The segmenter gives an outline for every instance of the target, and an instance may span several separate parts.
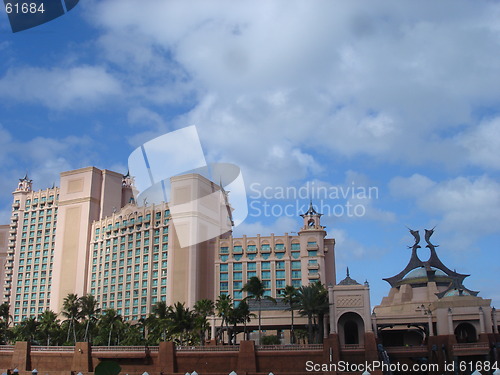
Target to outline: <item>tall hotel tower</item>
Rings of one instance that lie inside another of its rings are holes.
[[[61,173],[60,186],[40,191],[32,191],[32,181],[26,176],[20,180],[14,193],[10,226],[0,226],[0,259],[5,265],[2,302],[9,302],[14,323],[41,314],[46,308],[60,313],[64,298],[71,292],[80,296],[89,293],[95,295],[102,309],[113,308],[127,319],[136,319],[147,316],[156,302],[165,300],[169,305],[179,301],[191,307],[200,298],[214,298],[215,275],[214,271],[215,239],[182,248],[176,238],[168,203],[138,207],[132,194],[132,178],[115,172],[90,167]],[[220,190],[219,186],[196,173],[171,178],[172,204],[181,204]]]

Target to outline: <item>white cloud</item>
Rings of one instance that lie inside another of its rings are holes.
[[[392,195],[396,197],[408,197],[412,198],[426,195],[429,190],[437,184],[429,178],[425,176],[418,174],[413,174],[410,178],[400,177],[394,177],[389,183],[389,187]]]
[[[481,123],[476,127],[470,129],[457,137],[459,143],[463,145],[467,151],[468,161],[469,159],[471,164],[486,168],[500,169],[500,159],[498,156],[498,152],[500,149],[500,117],[496,117],[492,119]]]
[[[34,189],[44,189],[59,183],[59,174],[64,171],[87,166],[93,165],[92,161],[95,157],[93,150],[93,140],[86,136],[82,137],[69,136],[61,139],[55,139],[43,137],[37,137],[24,141],[16,139],[4,128],[0,124],[0,173],[2,177],[0,181],[0,191],[5,192],[0,199],[0,216],[5,219],[11,203],[12,197],[8,194],[15,189],[18,179],[22,177],[28,172],[30,177],[34,182]]]
[[[84,108],[88,106],[97,106],[102,104],[105,99],[118,95],[121,89],[120,83],[107,72],[104,67],[82,66],[66,68],[56,68],[49,69],[34,67],[27,67],[11,68],[0,80],[0,97],[9,100],[16,100],[20,102],[38,103],[53,109]]]
[[[414,175],[408,178],[396,177],[390,183],[390,189],[394,195],[414,200],[418,207],[428,215],[430,220],[427,224],[431,225],[438,224],[439,231],[448,234],[447,247],[457,250],[466,250],[480,238],[491,234],[498,233],[498,223],[500,219],[500,183],[487,176],[482,176],[474,178],[459,177],[439,182],[435,182],[424,176]]]

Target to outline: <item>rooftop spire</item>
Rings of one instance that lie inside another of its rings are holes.
[[[315,215],[322,216],[322,214],[317,212],[314,207],[311,198],[308,210],[303,214],[299,216],[305,217],[306,216],[311,216]]]

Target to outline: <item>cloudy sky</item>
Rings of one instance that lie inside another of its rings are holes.
[[[422,230],[436,226],[434,241],[445,264],[461,273],[471,274],[465,285],[500,307],[499,279],[500,201],[500,3],[491,1],[371,1],[369,7],[362,1],[244,1],[86,0],[62,17],[39,27],[13,34],[3,11],[0,23],[0,222],[8,223],[12,189],[27,170],[38,190],[58,183],[59,172],[91,165],[126,173],[128,155],[140,144],[164,133],[196,124],[208,162],[231,162],[241,167],[249,194],[249,218],[235,230],[237,234],[297,232],[301,223],[295,212],[308,203],[307,196],[294,197],[292,192],[348,192],[347,196],[319,195],[314,203],[326,213],[323,219],[330,236],[337,239],[337,280],[343,279],[347,265],[354,279],[371,282],[373,306],[388,292],[389,285],[380,279],[397,274],[406,264],[413,239],[405,226]],[[348,194],[370,188],[374,195]]]

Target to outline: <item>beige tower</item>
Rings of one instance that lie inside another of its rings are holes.
[[[9,227],[9,225],[0,225],[0,265],[4,270],[6,266],[8,245]],[[0,272],[0,285],[4,286],[5,280],[5,272]]]
[[[87,292],[86,288],[87,284],[89,256],[89,245],[91,241],[91,225],[93,221],[98,220],[105,216],[109,216],[116,210],[122,208],[122,200],[123,176],[115,172],[90,167],[61,173],[59,201],[59,210],[58,227],[56,235],[52,281],[52,297],[50,303],[51,310],[60,311],[65,297],[70,293],[75,293],[81,296]]]
[[[225,194],[218,185],[198,174],[188,174],[171,178],[171,199],[169,205],[173,221],[173,231],[169,248],[167,274],[168,283],[167,290],[167,304],[173,304],[177,302],[185,303],[189,307],[193,307],[196,301],[203,298],[213,298],[214,292],[214,274],[213,269],[216,241],[215,237],[230,230],[230,210],[227,205]]]
[[[334,249],[335,239],[325,239],[327,233],[324,226],[321,225],[321,218],[322,214],[318,213],[314,208],[311,201],[308,211],[300,216],[303,218],[303,225],[301,229],[298,233],[300,242],[301,256],[302,263],[307,261],[307,266],[308,272],[302,272],[302,284],[307,285],[311,282],[320,281],[324,284],[335,283],[336,278],[335,273],[335,264]],[[314,271],[318,268],[319,272]]]

